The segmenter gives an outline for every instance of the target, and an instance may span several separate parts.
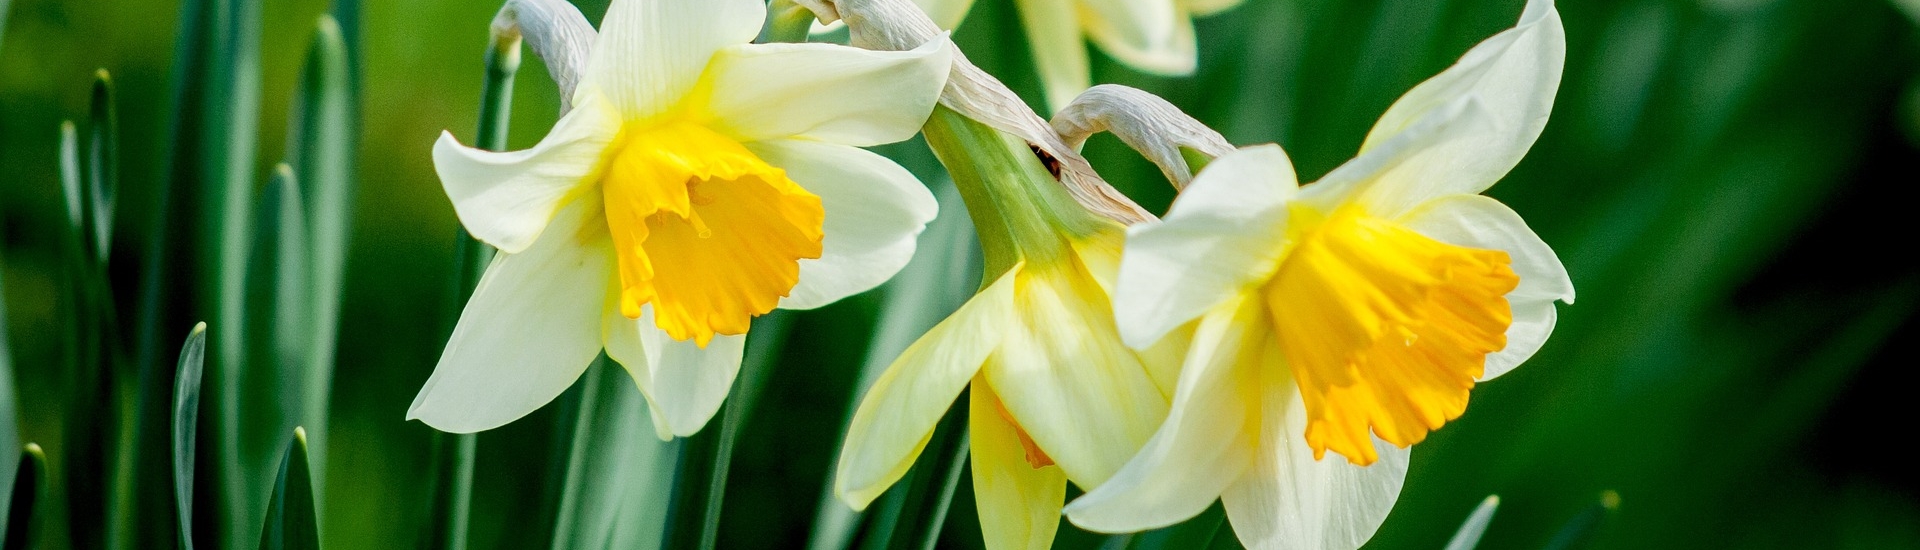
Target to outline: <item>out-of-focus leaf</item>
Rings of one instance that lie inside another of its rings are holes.
[[[288,162],[299,176],[310,267],[310,305],[305,307],[308,342],[304,368],[288,375],[303,377],[305,407],[297,422],[307,428],[316,491],[324,495],[328,405],[332,381],[351,225],[359,126],[357,103],[347,48],[339,24],[330,14],[318,18],[295,103],[288,139]]]
[[[307,454],[306,435],[303,428],[295,428],[283,458],[268,502],[259,547],[263,550],[318,550],[319,544],[317,523]]]
[[[942,180],[936,183],[936,196],[942,212],[918,238],[917,252],[904,269],[884,287],[885,297],[873,339],[843,418],[851,418],[866,390],[895,358],[923,334],[967,300],[977,285],[981,266],[970,218],[964,214],[964,206],[957,190],[950,181]],[[809,550],[837,550],[847,548],[853,541],[862,516],[837,499],[833,493],[834,482],[828,479],[820,497],[808,545]],[[845,422],[840,422],[842,433],[833,441],[835,445],[844,440]]]
[[[157,264],[143,290],[142,360],[158,362],[158,336],[185,319],[201,318],[226,328],[210,335],[207,376],[215,397],[211,464],[222,464],[207,481],[216,485],[218,507],[208,517],[219,534],[214,543],[226,548],[244,545],[256,536],[271,465],[271,451],[254,461],[243,451],[242,424],[252,420],[242,412],[240,392],[247,353],[246,280],[254,237],[251,230],[261,96],[260,53],[261,0],[189,0],[183,1],[173,100],[176,114],[169,181],[159,213],[172,218],[161,225]],[[185,303],[171,303],[167,294],[181,292],[166,271],[190,274]],[[174,258],[181,259],[183,272],[166,263]]]
[[[304,216],[297,177],[287,164],[276,166],[273,178],[261,194],[253,225],[254,246],[247,276],[245,343],[244,367],[236,373],[239,409],[238,463],[225,466],[240,469],[246,487],[265,487],[272,482],[274,458],[284,435],[299,425],[309,408],[305,401],[312,394],[304,389],[313,329],[309,324],[312,304],[311,277]],[[302,428],[301,443],[304,469],[306,439]]]
[[[678,453],[678,442],[663,442],[654,436],[648,408],[626,370],[602,355],[582,378],[582,395],[573,429],[551,548],[558,550],[590,548],[659,549],[667,516],[667,504],[660,496],[669,494]],[[636,537],[624,533],[644,534]]]
[[[1225,529],[1225,516],[1223,506],[1217,501],[1199,515],[1177,524],[1163,528],[1116,537],[1126,539],[1123,548],[1131,550],[1175,550],[1205,547],[1218,536],[1232,537],[1230,530]]]
[[[105,265],[110,251],[115,208],[119,186],[118,118],[111,76],[104,68],[95,72],[95,79],[91,90],[90,117],[87,129],[86,158],[86,208],[88,212],[88,246],[92,253],[92,259],[100,265]]]
[[[1566,523],[1544,548],[1546,550],[1572,550],[1583,547],[1592,537],[1595,531],[1601,524],[1620,504],[1620,497],[1613,491],[1604,491],[1598,499]]]
[[[720,415],[699,432],[682,440],[681,453],[673,480],[670,503],[667,512],[665,548],[711,550],[717,545],[720,519],[735,444],[744,423],[786,337],[791,321],[790,313],[776,312],[755,319],[740,374],[736,379]]]
[[[18,467],[13,477],[13,486],[9,499],[9,506],[6,525],[0,527],[5,530],[4,539],[0,543],[0,550],[26,550],[33,547],[42,515],[37,508],[45,502],[47,477],[45,452],[36,444],[27,442],[19,458]]]
[[[181,350],[177,366],[173,395],[171,441],[173,491],[180,549],[190,550],[194,549],[192,529],[195,457],[199,418],[201,383],[204,365],[207,326],[203,322],[193,328]]]
[[[80,146],[77,127],[71,120],[62,122],[59,131],[59,165],[63,196],[67,209],[67,218],[72,231],[84,235],[87,222],[85,218],[87,210],[84,176],[82,170]]]
[[[968,410],[959,404],[967,398],[964,392],[939,422],[919,457],[904,478],[891,488],[870,508],[860,547],[866,550],[932,550],[936,545],[954,495],[969,464]]]
[[[12,351],[7,333],[6,302],[4,298],[4,277],[0,275],[0,448],[12,448],[20,444],[19,439],[14,373],[12,361]],[[18,458],[10,453],[0,453],[0,473],[11,471],[16,467]],[[0,475],[0,495],[10,495],[13,482],[11,477]],[[11,499],[0,499],[0,518],[7,518]],[[4,274],[4,269],[0,269],[0,274]]]
[[[1473,550],[1478,544],[1494,516],[1499,504],[1499,499],[1497,495],[1491,495],[1484,499],[1470,514],[1446,545],[1444,550]]]
[[[112,305],[104,264],[93,250],[95,218],[111,214],[97,212],[90,191],[92,186],[76,124],[65,120],[60,129],[59,162],[62,188],[68,210],[68,223],[60,243],[70,290],[61,294],[67,332],[64,341],[70,381],[62,449],[62,490],[70,518],[102,518],[93,522],[71,521],[67,523],[71,544],[82,547],[100,547],[110,542],[108,534],[123,531],[122,518],[110,503],[116,495],[111,482],[118,474],[109,458],[114,413],[119,410],[113,392],[112,351],[117,342]]]

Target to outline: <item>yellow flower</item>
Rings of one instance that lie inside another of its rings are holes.
[[[904,475],[928,441],[938,421],[963,389],[969,388],[969,432],[974,490],[988,548],[1048,548],[1056,530],[1068,480],[1086,488],[1100,485],[1128,460],[1164,418],[1180,356],[1163,350],[1177,345],[1177,337],[1150,352],[1135,352],[1121,341],[1109,301],[1124,239],[1123,226],[1095,216],[1069,198],[1020,141],[974,125],[972,131],[998,137],[952,145],[942,141],[954,113],[939,110],[927,132],[937,151],[1014,150],[1023,157],[1019,173],[973,173],[965,163],[947,163],[961,186],[981,184],[967,202],[982,236],[991,284],[908,348],[872,385],[853,417],[836,472],[836,492],[845,503],[861,510]]]
[[[1198,317],[1167,422],[1124,469],[1066,509],[1075,524],[1100,531],[1131,531],[1168,525],[1196,514],[1219,497],[1243,543],[1250,548],[1356,548],[1368,539],[1391,508],[1407,471],[1408,447],[1463,412],[1474,383],[1501,375],[1529,358],[1552,332],[1556,301],[1572,302],[1574,290],[1558,258],[1511,209],[1480,194],[1520,161],[1548,121],[1564,58],[1564,32],[1551,0],[1531,0],[1516,27],[1486,40],[1447,70],[1408,92],[1381,117],[1355,158],[1312,185],[1300,187],[1285,153],[1274,144],[1245,149],[1214,160],[1176,201],[1165,221],[1131,227],[1114,300],[1121,334],[1137,348]]]
[[[738,370],[750,319],[774,308],[813,308],[876,286],[900,269],[913,252],[915,236],[936,213],[933,198],[913,176],[892,162],[856,147],[904,140],[916,133],[937,100],[952,56],[944,40],[907,52],[878,52],[824,44],[750,44],[767,16],[760,0],[614,0],[590,49],[568,112],[532,150],[498,153],[466,148],[444,133],[434,149],[435,168],[468,232],[503,252],[486,271],[435,369],[408,414],[446,432],[469,432],[494,428],[539,408],[573,383],[602,349],[627,369],[648,399],[660,437],[696,433],[719,408]]]
[[[1182,76],[1193,73],[1198,57],[1192,18],[1214,14],[1239,5],[1245,0],[1015,0],[1045,91],[1048,106],[1053,109],[1063,108],[1076,96],[1091,86],[1089,59],[1082,35],[1092,40],[1104,53],[1134,68],[1157,75]],[[943,29],[954,29],[964,17],[974,0],[913,0]]]

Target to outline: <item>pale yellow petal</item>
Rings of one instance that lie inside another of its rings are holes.
[[[986,547],[990,550],[1044,550],[1051,547],[1059,523],[1066,485],[1066,476],[1058,466],[1034,467],[1028,460],[1016,428],[1005,419],[1002,407],[989,384],[976,376],[970,393],[969,418],[970,462],[976,506]]]
[[[850,423],[836,471],[835,490],[840,499],[857,510],[863,509],[908,471],[927,442],[936,424],[1015,323],[1014,278],[1020,270],[1017,266],[911,345],[875,382],[867,392]]]

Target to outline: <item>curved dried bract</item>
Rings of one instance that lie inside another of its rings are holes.
[[[953,67],[940,100],[941,105],[989,126],[1021,138],[1058,162],[1060,179],[1077,201],[1096,213],[1126,224],[1154,219],[1150,214],[1101,179],[1084,158],[1056,134],[1052,127],[1000,81],[974,65],[956,50],[953,55]],[[908,0],[796,0],[797,4],[812,10],[822,22],[845,21],[850,31],[852,45],[877,50],[910,50],[930,40],[943,39],[943,33],[921,9]]]
[[[597,33],[577,8],[563,0],[508,0],[491,23],[491,38],[494,49],[505,55],[518,56],[518,44],[523,41],[547,65],[550,76],[559,88],[562,114],[571,110],[573,91],[582,76]]]
[[[1159,167],[1163,174],[1176,189],[1184,189],[1194,176],[1194,171],[1180,151],[1183,147],[1211,157],[1218,157],[1236,150],[1221,134],[1199,122],[1159,96],[1127,86],[1104,84],[1088,89],[1053,117],[1050,125],[1066,144],[1077,149],[1093,134],[1104,131],[1111,133]]]

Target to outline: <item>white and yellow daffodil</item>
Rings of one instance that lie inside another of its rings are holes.
[[[1555,301],[1573,301],[1572,283],[1554,252],[1508,207],[1480,194],[1519,163],[1547,123],[1564,62],[1564,32],[1551,0],[1531,0],[1516,27],[1484,41],[1449,69],[1408,92],[1382,116],[1353,160],[1302,188],[1284,151],[1272,145],[1243,149],[1210,163],[1176,201],[1165,220],[1131,227],[1117,282],[1116,315],[1122,336],[1135,347],[1153,343],[1170,330],[1199,317],[1166,422],[1127,467],[1065,509],[1075,524],[1099,531],[1132,531],[1168,525],[1190,517],[1220,498],[1242,543],[1251,548],[1356,548],[1371,537],[1398,497],[1412,445],[1464,411],[1474,383],[1499,376],[1528,359],[1546,340],[1555,322]]]
[[[660,437],[691,435],[705,425],[723,401],[737,373],[750,320],[775,308],[813,308],[877,286],[902,267],[914,251],[915,236],[936,213],[936,201],[912,175],[891,161],[855,147],[905,140],[915,134],[933,108],[948,72],[951,52],[943,39],[909,52],[881,52],[824,44],[750,44],[767,17],[761,0],[613,0],[566,113],[534,148],[503,154],[467,148],[444,133],[434,149],[435,166],[463,225],[477,238],[500,249],[467,305],[437,367],[407,414],[445,431],[470,432],[498,427],[543,406],[572,384],[602,350],[628,370],[649,402]]]
[[[1163,76],[1184,76],[1194,72],[1197,62],[1197,50],[1192,18],[1214,14],[1239,5],[1245,0],[1015,0],[1034,60],[1046,93],[1047,104],[1052,110],[1064,107],[1091,85],[1090,63],[1083,35],[1116,60],[1142,71]],[[913,0],[943,29],[954,29],[968,12],[974,0]]]
[[[836,492],[848,505],[861,510],[906,473],[961,390],[969,388],[969,436],[975,495],[988,549],[1048,548],[1054,538],[1069,479],[1084,488],[1104,483],[1144,443],[1164,418],[1180,359],[1175,336],[1148,352],[1135,352],[1121,341],[1109,301],[1125,236],[1121,224],[1096,216],[1070,198],[1020,142],[979,125],[960,130],[981,139],[944,144],[941,119],[959,119],[959,115],[942,110],[927,131],[936,151],[1014,151],[1023,157],[1024,174],[979,174],[963,163],[947,163],[959,184],[980,190],[967,201],[981,236],[991,284],[908,348],[869,388],[851,422],[836,473]]]

